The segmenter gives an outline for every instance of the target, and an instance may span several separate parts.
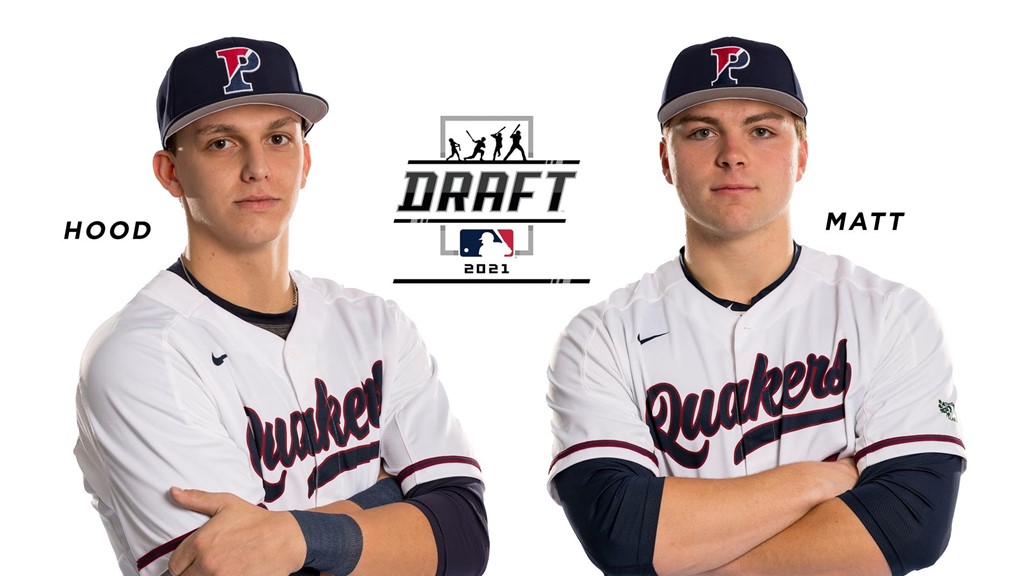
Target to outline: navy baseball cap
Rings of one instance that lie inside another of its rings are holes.
[[[680,52],[674,62],[665,84],[658,120],[662,124],[686,109],[707,102],[726,99],[746,99],[766,102],[783,108],[802,118],[806,118],[807,110],[798,81],[789,59],[781,49],[773,45],[734,37],[725,37],[708,43],[691,46]]]
[[[232,36],[184,50],[175,57],[167,71],[160,87],[157,99],[157,112],[162,144],[166,145],[168,138],[192,122],[207,115],[232,107],[247,104],[264,104],[280,106],[293,111],[302,117],[304,133],[327,114],[328,104],[322,97],[303,92],[295,63],[287,50],[276,43]]]

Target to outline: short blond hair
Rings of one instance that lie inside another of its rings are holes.
[[[806,141],[807,137],[807,132],[806,119],[799,117],[794,114],[794,123],[796,134],[800,142]]]

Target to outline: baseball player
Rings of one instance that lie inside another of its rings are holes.
[[[512,145],[507,154],[505,155],[504,160],[507,161],[510,156],[517,150],[521,153],[523,162],[526,160],[525,152],[520,143],[522,136],[521,132],[517,127],[511,135]]]
[[[503,127],[491,135],[495,142],[495,148],[492,157],[492,161],[496,161],[501,152],[503,136],[500,132],[506,127]]]
[[[737,38],[724,38],[682,50],[670,70],[658,116],[662,126],[661,159],[665,179],[675,187],[686,214],[686,246],[660,268],[577,315],[563,332],[549,370],[554,446],[548,486],[551,496],[560,503],[590,559],[607,574],[902,574],[933,564],[947,545],[965,453],[956,414],[950,362],[934,312],[918,293],[833,256],[794,243],[790,233],[789,200],[807,162],[806,105],[788,57],[776,46]]]
[[[484,150],[486,145],[484,136],[479,139],[473,139],[471,135],[470,136],[471,140],[475,143],[475,145],[472,156],[466,158],[465,160],[471,160],[479,155],[480,157],[480,161],[484,160]]]
[[[185,252],[94,334],[84,354],[77,399],[80,436],[75,453],[124,575],[163,575],[330,573],[335,574],[481,574],[489,553],[480,471],[438,379],[438,370],[411,322],[392,301],[287,269],[289,221],[310,168],[310,148],[304,136],[328,111],[326,100],[303,91],[292,56],[279,44],[243,38],[225,38],[180,52],[167,70],[156,101],[163,148],[153,156],[156,179],[184,208],[188,237]]]

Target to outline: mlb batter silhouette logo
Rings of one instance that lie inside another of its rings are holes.
[[[513,229],[462,229],[460,233],[460,247],[459,254],[463,257],[476,257],[491,258],[510,257],[514,256],[513,239]]]
[[[717,62],[716,79],[710,84],[713,86],[734,85],[738,85],[738,81],[732,76],[733,71],[746,68],[750,62],[750,57],[748,52],[743,48],[736,46],[725,46],[711,49],[711,54],[716,58]],[[723,72],[727,73],[723,79]]]
[[[253,50],[243,47],[235,47],[220,50],[216,52],[216,56],[224,60],[229,82],[224,87],[224,93],[229,94],[254,91],[252,84],[246,81],[244,75],[247,73],[256,71],[260,66],[260,59],[258,54]]]

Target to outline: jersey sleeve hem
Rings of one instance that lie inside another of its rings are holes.
[[[659,475],[659,470],[657,458],[653,452],[634,444],[618,440],[593,440],[579,443],[567,448],[559,453],[553,458],[548,470],[548,492],[556,503],[561,503],[553,482],[554,477],[562,471],[580,462],[598,458],[612,458],[629,461],[644,467],[649,470],[655,475]]]
[[[481,467],[477,460],[467,456],[448,455],[424,459],[407,466],[395,476],[402,488],[403,492],[407,492],[417,485],[430,481],[451,477],[462,476],[482,480]]]
[[[966,452],[963,441],[956,436],[936,434],[922,434],[893,437],[873,443],[856,452],[853,457],[860,470],[883,461],[897,457],[929,452],[950,454],[960,456],[966,463]]]

